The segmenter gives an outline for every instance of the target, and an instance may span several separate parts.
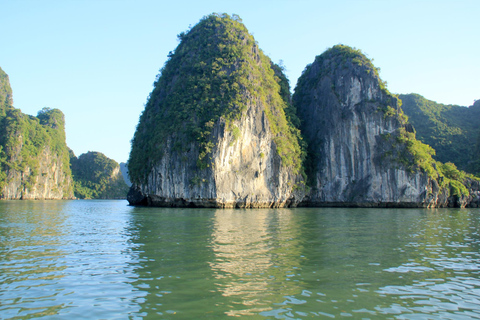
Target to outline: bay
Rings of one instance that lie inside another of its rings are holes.
[[[316,208],[237,210],[144,208],[129,207],[126,201],[79,200],[75,201],[0,201],[0,319],[218,319],[232,317],[259,319],[353,318],[357,319],[480,319],[480,209],[388,209]]]

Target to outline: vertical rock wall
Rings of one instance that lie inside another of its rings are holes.
[[[16,170],[7,170],[7,182],[2,191],[1,199],[16,200],[42,200],[65,199],[73,199],[73,184],[71,175],[66,172],[63,163],[63,159],[53,152],[47,146],[41,150],[38,160],[38,167],[34,169],[27,166],[24,170],[20,171]]]
[[[263,54],[254,40],[238,18],[225,15],[211,15],[203,19],[187,33],[180,36],[181,42],[166,64],[155,85],[135,133],[129,163],[129,172],[133,185],[127,198],[132,205],[216,207],[275,207],[294,206],[302,199],[300,167],[300,148],[297,138],[292,132],[285,114],[286,102],[280,94],[280,87],[271,66],[271,60]]]
[[[303,197],[303,189],[297,187],[302,184],[302,179],[288,167],[282,165],[282,160],[278,153],[263,106],[260,102],[250,104],[243,116],[239,119],[229,122],[222,118],[217,121],[214,127],[211,139],[214,145],[207,168],[199,169],[197,162],[199,152],[197,144],[192,143],[183,152],[175,150],[172,139],[167,141],[161,161],[153,167],[146,184],[132,188],[128,198],[131,203],[158,206],[185,206],[230,208],[234,207],[245,208],[277,207],[296,206]]]
[[[424,173],[419,170],[411,173],[401,162],[393,161],[391,155],[401,154],[406,145],[394,145],[389,137],[395,137],[401,129],[409,130],[402,121],[398,100],[384,89],[376,71],[366,58],[348,47],[336,46],[320,56],[305,71],[298,83],[293,100],[303,124],[302,131],[309,146],[309,173],[312,190],[304,202],[306,205],[371,206],[437,206],[445,197],[439,194],[438,186]]]

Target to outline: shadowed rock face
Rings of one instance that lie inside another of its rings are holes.
[[[405,152],[405,144],[394,142],[400,130],[414,130],[404,120],[397,98],[388,93],[378,76],[378,72],[368,59],[358,51],[345,46],[336,46],[316,58],[315,62],[306,68],[297,85],[293,99],[302,123],[301,129],[309,146],[308,172],[312,189],[304,204],[310,205],[400,206],[417,207],[445,205],[446,197],[439,189],[438,184],[420,171],[409,172],[403,164],[395,160],[394,156]]]
[[[182,41],[163,69],[140,120],[132,145],[132,150],[129,162],[129,171],[133,185],[127,198],[132,205],[213,207],[276,207],[295,206],[303,197],[303,189],[296,186],[302,182],[299,173],[300,161],[298,140],[289,132],[287,120],[284,111],[286,103],[279,94],[279,86],[275,79],[270,60],[263,54],[239,20],[224,16],[213,15],[205,18],[187,33],[181,36]],[[178,126],[170,126],[173,121],[177,122]]]

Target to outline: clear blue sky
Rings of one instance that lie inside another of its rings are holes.
[[[371,0],[343,1],[301,0],[283,1],[279,0],[155,1],[62,0],[54,1],[32,0],[0,0],[0,66],[9,76],[13,91],[14,105],[25,113],[35,115],[43,107],[58,108],[65,112],[67,143],[77,156],[88,151],[99,151],[121,163],[128,159],[131,139],[156,75],[165,62],[168,54],[178,46],[177,34],[196,24],[202,17],[213,12],[238,14],[263,51],[275,62],[282,60],[287,69],[287,74],[293,88],[304,67],[329,47],[340,43],[361,49],[381,70],[381,78],[387,81],[389,90],[394,93],[419,93],[427,98],[441,103],[468,106],[480,97],[480,1]]]

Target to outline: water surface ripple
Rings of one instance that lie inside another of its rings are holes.
[[[234,210],[137,208],[127,206],[126,201],[2,201],[0,205],[0,319],[209,319],[233,317],[260,319],[350,318],[355,319],[480,319],[480,209],[366,209],[318,208]]]

